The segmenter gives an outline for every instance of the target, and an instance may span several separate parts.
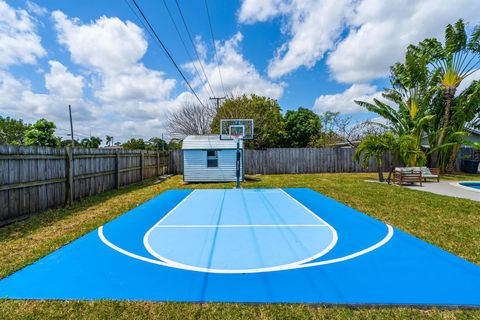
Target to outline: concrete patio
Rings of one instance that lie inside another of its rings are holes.
[[[449,181],[442,181],[438,183],[436,182],[429,182],[423,183],[423,186],[421,187],[418,185],[405,185],[405,187],[416,190],[434,193],[437,194],[454,197],[468,199],[480,202],[480,192],[473,191],[453,185],[456,183]]]

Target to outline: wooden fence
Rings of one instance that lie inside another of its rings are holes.
[[[162,153],[134,150],[74,149],[58,149],[39,147],[5,146],[0,145],[0,225],[13,221],[27,215],[49,209],[63,206],[81,198],[115,189],[153,177],[167,173],[183,173],[183,155],[181,150],[173,151],[169,153]],[[363,167],[357,162],[353,161],[354,148],[279,148],[262,150],[245,150],[244,164],[246,174],[283,174],[337,172],[377,172],[377,163],[372,159],[367,169]],[[456,170],[460,172],[462,159],[474,156],[472,148],[461,148],[456,164]],[[383,160],[386,171],[391,155],[386,154]]]
[[[17,219],[24,216],[51,208],[60,207],[82,198],[118,188],[169,172],[169,154],[149,151],[131,150],[79,149],[59,149],[40,147],[8,146],[0,145],[0,225]]]
[[[304,173],[353,172],[377,172],[377,164],[374,159],[370,159],[368,167],[364,168],[360,163],[353,160],[355,149],[349,148],[274,148],[263,150],[245,150],[244,165],[246,174],[287,174]],[[183,156],[181,150],[176,150],[171,153],[170,166],[172,172],[181,174],[183,171]],[[461,171],[461,163],[464,158],[468,158],[473,156],[473,149],[469,148],[462,148],[457,156],[455,171]],[[388,171],[390,162],[393,157],[387,152],[383,158],[384,170]],[[393,165],[400,165],[394,161]]]
[[[338,172],[373,172],[377,171],[377,165],[375,160],[371,159],[368,168],[362,167],[360,163],[353,161],[354,149],[348,148],[274,148],[263,150],[245,150],[244,163],[246,174],[284,174],[307,173]],[[173,173],[183,173],[183,158],[181,150],[171,152],[170,167]],[[383,160],[385,167],[389,164],[391,155],[386,154]]]
[[[377,171],[377,162],[373,159],[370,160],[368,168],[362,167],[360,163],[353,161],[353,157],[355,150],[351,148],[274,148],[276,149],[256,150],[245,150],[245,165],[246,173],[253,174],[284,174],[307,173],[350,172],[372,172]],[[384,154],[383,164],[386,166],[390,163],[390,154]]]

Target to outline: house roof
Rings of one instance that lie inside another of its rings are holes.
[[[479,135],[480,135],[480,130],[479,130],[472,128],[467,128],[467,130],[474,134]]]
[[[480,116],[476,116],[471,122],[466,125],[466,129],[472,133],[478,135],[480,135]]]
[[[235,140],[221,140],[219,135],[190,135],[183,140],[182,147],[183,150],[195,150],[216,149],[236,149],[237,146]],[[243,148],[243,141],[240,141],[240,148]]]

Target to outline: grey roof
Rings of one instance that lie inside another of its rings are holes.
[[[474,134],[479,135],[480,135],[480,130],[479,130],[472,128],[467,128],[467,130]]]
[[[471,122],[466,125],[466,129],[472,133],[478,135],[480,135],[480,116],[476,116]]]
[[[219,135],[190,135],[183,140],[182,147],[183,150],[189,150],[196,149],[200,150],[211,149],[236,149],[236,142],[233,140],[221,140]],[[243,148],[243,141],[240,141],[240,148]]]

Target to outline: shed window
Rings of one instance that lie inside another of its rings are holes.
[[[208,168],[213,167],[218,167],[218,151],[216,150],[208,150],[207,153],[207,166]]]

